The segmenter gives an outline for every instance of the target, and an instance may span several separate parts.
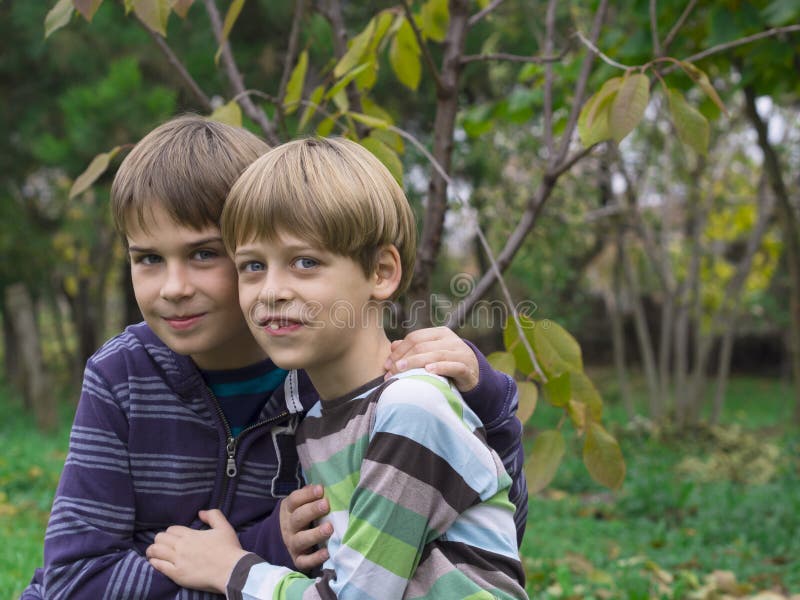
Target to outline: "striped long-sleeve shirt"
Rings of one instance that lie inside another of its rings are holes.
[[[486,445],[483,425],[445,380],[420,371],[409,371],[388,384],[375,381],[338,400],[315,404],[297,431],[298,452],[307,481],[323,484],[332,512],[324,519],[331,522],[335,531],[328,543],[329,556],[320,578],[312,579],[289,569],[262,562],[252,554],[241,559],[227,584],[229,599],[337,598],[389,600],[403,598],[525,598],[524,578],[518,556],[513,506],[507,498],[511,481],[496,453]]]

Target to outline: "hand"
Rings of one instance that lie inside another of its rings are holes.
[[[315,520],[320,518],[328,513],[330,509],[329,501],[323,498],[323,487],[319,485],[308,485],[293,492],[281,502],[279,518],[282,538],[297,569],[301,571],[307,571],[321,565],[329,557],[328,550],[324,548],[314,551],[316,546],[325,542],[333,534],[333,526],[329,523],[325,523],[317,527],[312,527]]]
[[[424,368],[432,373],[451,378],[460,392],[468,392],[478,384],[479,376],[478,361],[473,351],[463,340],[447,327],[437,327],[413,331],[402,340],[391,343],[391,353],[384,366],[388,373],[386,378],[399,372],[414,368]]]
[[[212,529],[201,531],[181,526],[173,526],[155,536],[154,543],[146,549],[146,556],[153,567],[182,587],[224,594],[231,573],[236,564],[247,552],[241,548],[236,532],[219,510],[200,511],[199,518]]]

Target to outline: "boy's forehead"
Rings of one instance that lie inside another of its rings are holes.
[[[126,212],[126,236],[147,235],[155,231],[163,234],[171,230],[177,232],[191,232],[208,234],[214,232],[220,234],[219,224],[213,223],[194,223],[181,221],[168,211],[163,202],[158,200],[152,200],[134,207],[129,207]]]

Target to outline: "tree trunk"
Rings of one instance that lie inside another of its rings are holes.
[[[736,319],[732,319],[728,327],[723,334],[719,356],[716,387],[710,423],[714,425],[718,424],[723,409],[727,384],[730,372],[730,366],[733,344],[735,337],[736,323]]]
[[[756,91],[749,85],[744,88],[746,114],[756,131],[759,145],[764,155],[764,169],[777,203],[783,233],[790,291],[789,307],[790,317],[790,351],[792,375],[795,393],[795,401],[794,420],[796,425],[800,425],[800,243],[797,219],[785,184],[779,159],[768,138],[767,124],[761,119],[756,107]]]
[[[56,401],[50,386],[42,357],[39,337],[32,299],[26,286],[20,282],[6,288],[5,293],[6,309],[10,316],[13,334],[17,341],[19,353],[18,357],[22,384],[20,389],[26,402],[33,412],[38,428],[43,431],[52,431],[56,424]]]
[[[611,325],[612,335],[612,344],[614,364],[617,375],[621,399],[630,420],[636,413],[631,394],[627,369],[623,313],[622,308],[622,266],[620,260],[617,260],[614,269],[611,292],[605,295],[606,307]],[[622,243],[621,236],[617,235],[617,242],[618,254]]]

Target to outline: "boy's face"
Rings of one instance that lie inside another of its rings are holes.
[[[239,278],[239,295],[241,307],[258,343],[280,367],[288,369],[302,368],[312,372],[318,365],[328,365],[347,358],[348,353],[356,351],[359,336],[374,335],[376,324],[380,324],[378,305],[370,303],[375,286],[375,277],[367,277],[359,264],[352,259],[313,247],[296,236],[285,234],[275,241],[257,240],[237,247],[234,258]]]
[[[252,337],[239,307],[235,267],[225,251],[218,227],[208,226],[199,230],[176,224],[162,207],[155,203],[146,220],[146,231],[135,224],[127,233],[131,264],[131,274],[136,300],[145,320],[162,341],[177,353],[190,356],[201,369],[229,369],[247,366],[266,357]]]

